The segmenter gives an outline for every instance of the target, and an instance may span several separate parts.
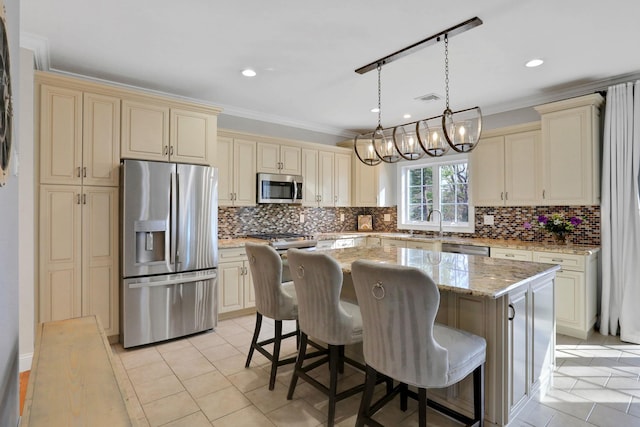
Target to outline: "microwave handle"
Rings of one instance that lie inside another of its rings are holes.
[[[295,202],[297,200],[298,186],[296,181],[295,180],[293,181],[294,187],[293,197],[292,201]]]

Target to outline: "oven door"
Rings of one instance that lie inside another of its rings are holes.
[[[302,176],[293,175],[267,174],[259,173],[257,180],[257,202],[262,204],[267,203],[278,203],[301,204],[302,200],[302,193],[303,181]]]

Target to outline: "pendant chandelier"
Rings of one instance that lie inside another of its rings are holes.
[[[381,162],[394,163],[402,159],[417,160],[427,155],[434,157],[444,156],[450,148],[459,153],[471,152],[478,144],[482,128],[482,117],[480,106],[452,112],[449,103],[449,70],[448,49],[449,37],[468,30],[482,24],[481,20],[475,17],[367,65],[356,70],[361,75],[376,68],[378,75],[378,125],[375,130],[356,136],[354,140],[354,150],[359,160],[366,165],[375,166]],[[444,40],[445,50],[445,79],[446,107],[441,115],[404,124],[389,128],[383,128],[381,124],[381,70],[383,65],[412,53],[416,50],[441,41]]]

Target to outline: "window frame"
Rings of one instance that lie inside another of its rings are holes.
[[[436,167],[437,173],[437,187],[439,192],[440,184],[440,167],[451,164],[457,163],[466,162],[469,175],[468,186],[468,212],[469,222],[465,224],[456,225],[452,223],[442,223],[442,228],[444,232],[464,233],[475,233],[475,208],[473,204],[472,189],[473,183],[471,180],[471,164],[470,157],[467,153],[463,154],[448,155],[441,157],[429,157],[414,161],[402,161],[397,164],[397,187],[398,201],[397,228],[402,230],[439,231],[439,219],[437,214],[433,216],[431,221],[424,221],[416,222],[407,220],[408,212],[408,186],[407,182],[409,169],[429,167]],[[441,202],[438,196],[438,207],[434,208],[441,210]]]

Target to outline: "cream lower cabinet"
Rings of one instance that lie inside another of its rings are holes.
[[[88,315],[98,315],[107,336],[113,336],[119,333],[119,300],[118,211],[119,193],[118,188],[106,187],[51,185],[42,185],[40,189],[40,227],[39,238],[40,258],[39,281],[39,322],[59,320]]]
[[[219,291],[218,300],[218,309],[220,314],[232,312],[255,307],[255,293],[253,283],[245,249],[243,248],[232,248],[228,249],[220,249],[219,254],[220,257],[218,267],[218,287]]]
[[[487,358],[485,366],[485,425],[508,425],[539,390],[547,387],[553,373],[555,340],[553,316],[554,298],[552,273],[530,281],[527,285],[497,299],[441,291],[440,307],[435,321],[485,337],[487,344]],[[431,398],[447,405],[455,407],[471,416],[473,409],[473,385],[471,375],[458,384],[448,388],[430,391]]]
[[[256,206],[256,142],[224,136],[219,136],[217,147],[217,165],[219,173],[218,188],[218,198],[219,206]]]
[[[532,252],[527,250],[514,249],[504,248],[498,248],[492,247],[490,250],[490,256],[493,258],[498,258],[515,260],[522,261],[532,261],[533,257]]]
[[[533,261],[547,263],[558,264],[563,267],[556,275],[556,332],[585,340],[589,335],[596,321],[597,307],[597,290],[598,260],[599,252],[588,255],[582,255],[540,252],[533,252]]]

